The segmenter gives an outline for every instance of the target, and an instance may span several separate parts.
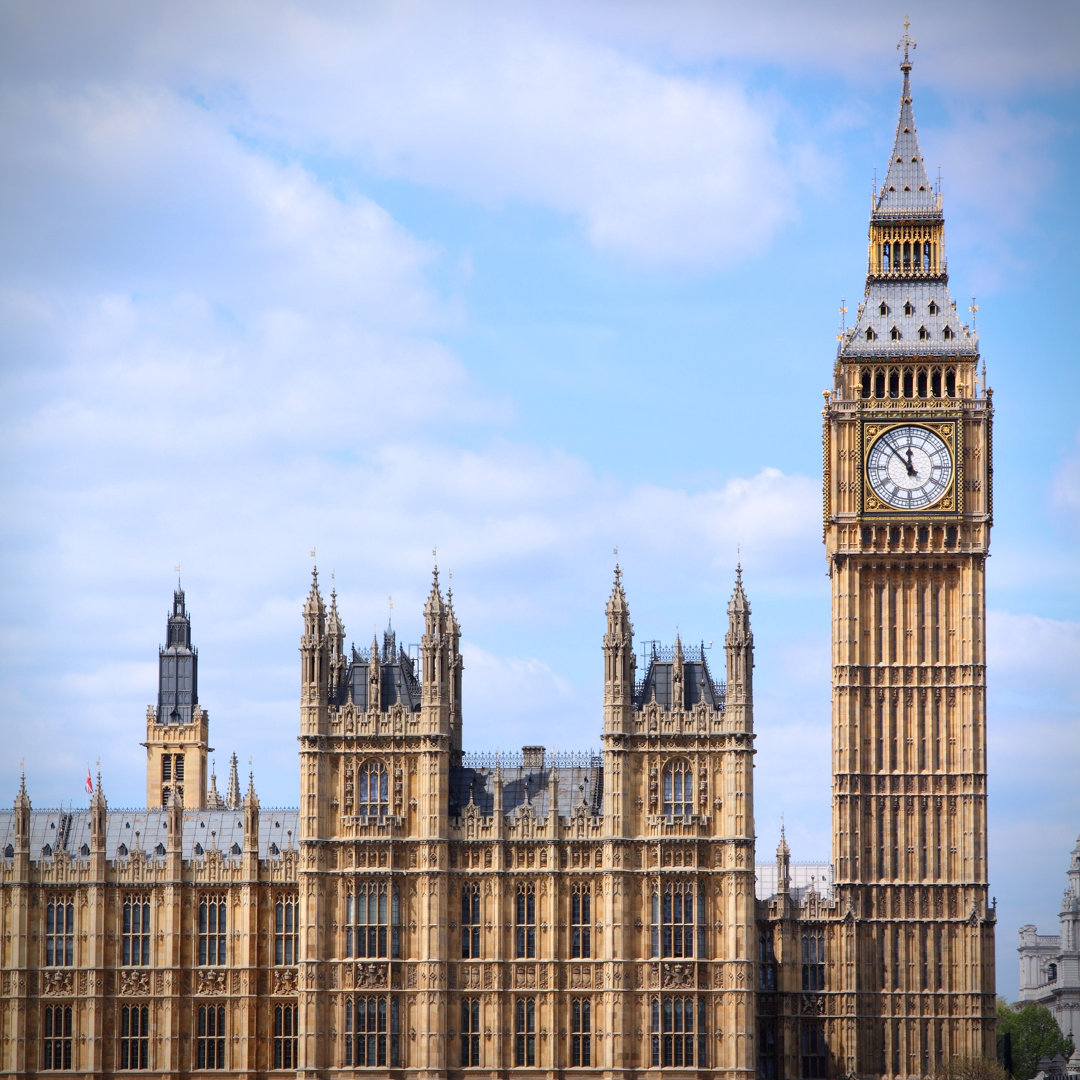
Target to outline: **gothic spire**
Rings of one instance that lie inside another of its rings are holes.
[[[910,52],[916,45],[908,34],[909,20],[905,18],[905,33],[897,47],[904,49],[904,58],[900,65],[903,76],[899,115],[892,154],[885,180],[879,192],[874,211],[874,217],[918,216],[923,217],[941,213],[941,204],[927,177],[924,162],[919,148],[914,118],[910,78],[912,67]]]
[[[236,809],[241,807],[241,800],[238,775],[238,767],[237,756],[234,751],[231,756],[230,766],[230,770],[225,801],[228,808]]]

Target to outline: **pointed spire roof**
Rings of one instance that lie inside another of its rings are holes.
[[[785,827],[782,822],[780,838],[777,849],[777,856],[778,860],[788,858],[790,858],[790,849],[786,841]]]
[[[32,808],[26,788],[25,781],[25,770],[22,768],[20,776],[20,786],[14,804],[16,809],[24,808],[28,810]]]
[[[212,760],[212,764],[207,799],[207,807],[211,809],[220,809],[224,807],[224,803],[217,787],[216,774],[216,762]]]
[[[241,804],[241,799],[239,786],[237,754],[234,751],[231,756],[230,766],[230,770],[225,801],[228,808],[239,808]]]
[[[312,573],[312,581],[308,596],[305,602],[304,609],[305,614],[314,614],[323,615],[325,612],[325,608],[318,585],[318,575],[317,566],[313,566]]]
[[[97,771],[96,786],[91,799],[91,805],[106,805],[106,802],[103,790],[100,767]]]
[[[728,608],[729,615],[742,614],[749,614],[751,609],[743,587],[741,563],[741,555],[736,567],[735,584]]]
[[[328,632],[331,636],[343,636],[345,632],[343,623],[340,618],[336,602],[336,587],[332,586],[330,597],[331,600],[327,624]]]
[[[258,799],[254,787],[253,770],[249,770],[249,781],[245,801],[248,806],[258,806]]]
[[[892,154],[885,180],[879,191],[874,210],[874,217],[913,217],[939,216],[941,212],[941,201],[927,178],[924,161],[919,148],[914,118],[910,78],[912,67],[910,52],[916,45],[907,32],[909,20],[905,18],[905,33],[897,47],[904,49],[904,58],[900,65],[903,76],[899,115]]]

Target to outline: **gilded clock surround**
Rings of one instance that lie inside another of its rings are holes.
[[[860,448],[863,465],[860,489],[860,511],[868,518],[891,517],[901,514],[907,519],[922,517],[928,518],[957,517],[963,510],[962,448],[963,440],[962,428],[955,419],[945,420],[915,413],[900,420],[863,420],[860,426]],[[929,430],[943,441],[950,455],[952,463],[951,475],[943,495],[928,506],[910,510],[889,504],[875,494],[870,483],[868,467],[870,453],[877,440],[889,432],[908,427],[920,427]]]

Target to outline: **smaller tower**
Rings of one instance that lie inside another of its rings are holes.
[[[633,627],[623,586],[621,567],[616,564],[612,591],[606,606],[606,630],[603,641],[605,664],[604,693],[604,734],[628,734],[632,729],[632,717],[636,670],[636,659],[633,646]]]
[[[336,601],[336,588],[332,588],[330,609],[327,621],[327,636],[329,644],[329,692],[331,700],[337,702],[345,685],[347,663],[344,650],[345,629],[338,612]]]
[[[737,565],[735,587],[728,606],[729,626],[725,639],[727,670],[727,691],[726,702],[729,719],[742,729],[752,729],[753,688],[753,635],[750,624],[751,608],[743,588],[741,562]]]
[[[234,751],[231,756],[230,765],[230,769],[225,800],[225,807],[232,809],[239,809],[241,806],[241,799],[239,786],[237,754]]]
[[[317,568],[313,568],[311,587],[303,609],[304,631],[300,643],[301,661],[301,736],[326,734],[328,712],[329,654],[325,607],[319,590]]]
[[[190,618],[186,610],[184,590],[178,585],[174,593],[172,609],[167,621],[166,642],[159,650],[159,687],[156,707],[150,706],[147,711],[147,735],[144,745],[147,751],[147,808],[168,806],[172,792],[179,791],[182,802],[191,807],[204,807],[206,802],[208,739],[208,716],[198,704],[197,674],[198,654],[191,644]]]

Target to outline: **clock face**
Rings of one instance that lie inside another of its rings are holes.
[[[867,475],[872,490],[883,502],[896,509],[915,510],[930,507],[946,493],[952,477],[953,463],[946,443],[934,432],[921,426],[905,425],[889,429],[872,444],[867,460]]]

